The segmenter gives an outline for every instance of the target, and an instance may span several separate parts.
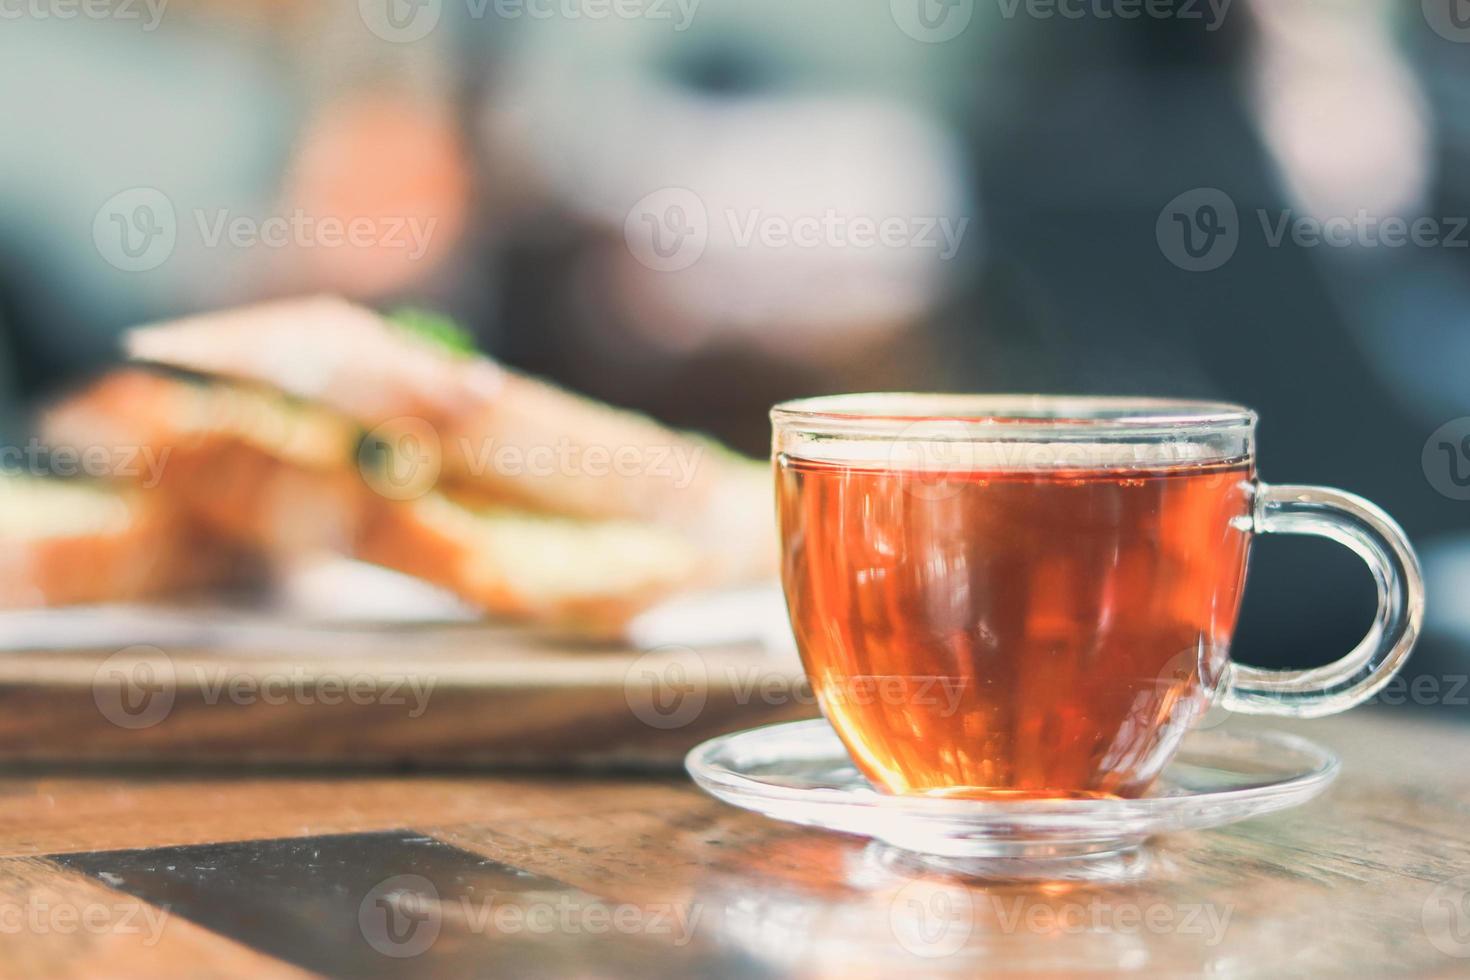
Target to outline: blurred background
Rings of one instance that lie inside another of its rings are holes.
[[[452,313],[495,358],[764,455],[770,403],[802,394],[878,389],[1140,393],[1242,401],[1261,412],[1259,464],[1267,480],[1340,485],[1384,505],[1415,538],[1430,576],[1430,631],[1409,670],[1442,685],[1430,702],[1470,716],[1470,687],[1450,690],[1470,669],[1470,81],[1470,2],[1441,0],[316,0],[0,0],[0,400],[5,438],[23,440],[32,409],[117,360],[116,337],[129,325],[268,297],[328,291],[386,309],[410,303]],[[1374,589],[1357,560],[1327,544],[1273,540],[1256,550],[1236,655],[1264,665],[1306,665],[1338,657],[1369,625]]]

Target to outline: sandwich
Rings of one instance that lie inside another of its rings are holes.
[[[154,486],[128,489],[229,551],[276,565],[326,553],[372,562],[443,586],[493,615],[600,637],[616,635],[635,614],[676,593],[761,579],[775,573],[775,539],[767,468],[703,439],[576,396],[480,357],[437,320],[396,322],[338,300],[316,299],[278,303],[136,330],[126,340],[134,365],[105,377],[43,415],[40,436],[52,448],[143,447],[164,462]]]
[[[58,480],[7,472],[0,475],[0,608],[12,609],[91,603],[136,601],[244,581],[256,570],[232,550],[208,544],[206,535],[171,510],[162,498],[123,484],[84,480]]]
[[[422,314],[389,319],[335,297],[276,302],[137,329],[126,335],[126,350],[134,361],[258,385],[333,412],[356,423],[380,445],[421,455],[416,471],[435,473],[435,482],[500,503],[587,520],[623,520],[669,529],[695,543],[714,580],[739,580],[774,574],[775,550],[770,479],[766,466],[738,456],[714,441],[668,428],[646,418],[583,398],[480,357],[449,324]]]

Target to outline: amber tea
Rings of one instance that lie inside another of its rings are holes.
[[[1252,474],[1247,460],[1136,468],[951,470],[809,460],[778,454],[777,475],[787,600],[800,651],[820,704],[862,772],[892,792],[956,796],[1056,797],[1135,796],[1148,789],[1223,676],[1246,570]]]

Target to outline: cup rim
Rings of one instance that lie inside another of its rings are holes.
[[[779,403],[769,411],[775,428],[827,435],[878,436],[895,434],[921,423],[939,430],[947,424],[961,423],[965,432],[990,437],[1008,430],[1040,438],[1063,431],[1080,434],[1130,433],[1136,435],[1152,433],[1176,436],[1225,429],[1254,427],[1258,415],[1245,406],[1229,402],[1155,397],[1029,394],[978,394],[906,392],[867,392],[800,398]]]

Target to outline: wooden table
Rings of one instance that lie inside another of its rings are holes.
[[[861,841],[782,825],[721,805],[679,778],[637,779],[583,776],[97,773],[38,770],[0,774],[0,974],[7,976],[676,976],[1110,974],[1246,976],[1470,974],[1470,729],[1410,712],[1366,709],[1342,718],[1275,726],[1307,732],[1342,753],[1346,772],[1328,794],[1305,807],[1212,832],[1166,837],[1149,849],[1147,877],[1125,884],[977,882],[908,869]]]

